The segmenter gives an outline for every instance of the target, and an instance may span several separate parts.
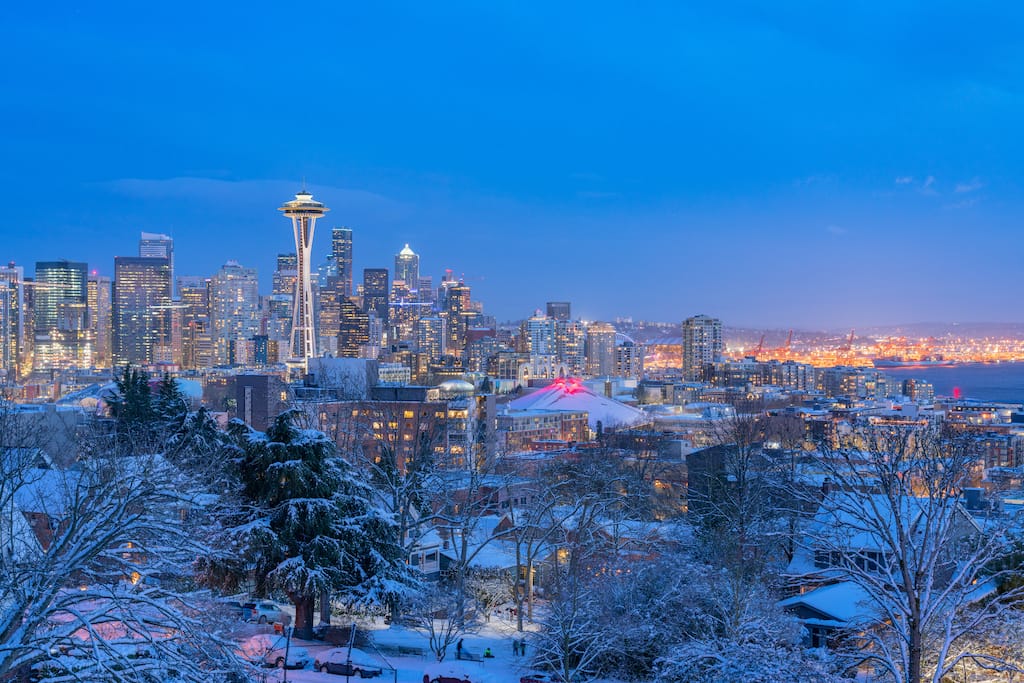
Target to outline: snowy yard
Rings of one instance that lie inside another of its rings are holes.
[[[520,676],[533,670],[528,664],[530,657],[517,657],[513,655],[513,637],[522,637],[508,621],[495,620],[464,636],[464,648],[474,655],[482,655],[488,647],[495,657],[481,661],[455,661],[454,646],[450,647],[441,666],[452,666],[468,674],[472,683],[518,683]],[[372,632],[375,646],[361,648],[373,655],[386,670],[376,683],[422,683],[423,675],[427,667],[437,667],[425,636],[411,629],[394,627],[377,629]],[[331,681],[338,683],[344,676],[315,672],[311,668],[304,670],[291,670],[287,672],[287,681]],[[293,639],[294,644],[306,648],[313,657],[333,647],[322,642]],[[400,648],[420,648],[425,654],[421,656],[395,655],[387,654]],[[267,681],[282,681],[285,677],[285,671],[267,670]],[[525,633],[528,642],[531,634]]]

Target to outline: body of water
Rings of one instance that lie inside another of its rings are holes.
[[[887,375],[900,379],[918,379],[930,382],[934,387],[937,396],[953,396],[955,389],[959,389],[961,397],[986,401],[1024,403],[1024,362],[991,364],[975,363],[963,364],[947,367],[880,369]]]

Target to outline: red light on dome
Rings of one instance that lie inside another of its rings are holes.
[[[573,378],[559,377],[552,382],[552,386],[556,387],[563,392],[571,395],[583,391],[585,387],[579,379]]]
[[[962,397],[962,392],[960,388],[961,387],[954,387],[953,390],[953,395],[954,399],[961,399]]]

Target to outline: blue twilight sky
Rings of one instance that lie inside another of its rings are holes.
[[[4,207],[0,260],[80,259],[109,274],[116,254],[134,254],[141,229],[174,236],[178,274],[210,274],[229,258],[258,268],[268,289],[275,253],[293,250],[290,227],[275,209],[306,181],[311,192],[333,210],[318,228],[316,252],[327,254],[331,226],[354,229],[356,269],[393,265],[393,255],[408,241],[436,282],[446,267],[464,276],[488,311],[503,319],[524,317],[548,300],[570,299],[581,316],[676,320],[703,311],[734,325],[839,327],[929,320],[1022,321],[1024,138],[1024,6],[1007,2],[886,2],[778,2],[681,3],[529,2],[4,3],[0,15],[0,194]]]

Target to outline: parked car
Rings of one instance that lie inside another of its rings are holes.
[[[530,672],[520,677],[520,683],[563,683],[563,677],[557,672]]]
[[[293,645],[289,647],[285,636],[268,634],[257,634],[244,641],[241,646],[241,654],[249,662],[253,664],[272,667],[295,669],[305,668],[311,662],[311,657],[305,648]]]
[[[244,602],[233,599],[221,599],[217,601],[231,617],[241,620],[248,620],[251,616],[256,605],[254,602]]]
[[[262,624],[269,623],[285,623],[289,616],[284,611],[282,607],[275,603],[270,601],[261,600],[252,604],[248,620]]]
[[[329,673],[347,676],[358,676],[362,678],[369,678],[380,676],[383,671],[379,664],[370,663],[374,660],[370,655],[356,648],[348,649],[347,647],[330,649],[319,654],[314,662],[314,669],[324,673]]]
[[[429,664],[425,667],[422,679],[424,683],[472,683],[474,674],[479,680],[479,671],[472,672],[464,665],[460,661],[453,662],[446,661],[442,662]]]

